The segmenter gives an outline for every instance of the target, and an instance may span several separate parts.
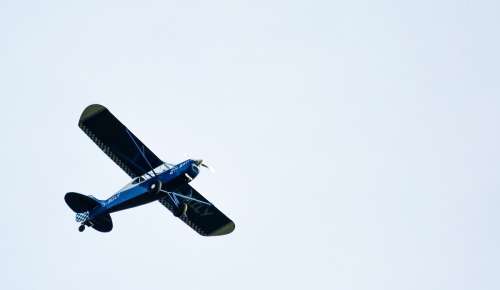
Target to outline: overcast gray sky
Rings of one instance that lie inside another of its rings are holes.
[[[500,120],[499,1],[48,1],[0,1],[0,94],[3,111],[0,118],[3,187],[1,195],[0,289],[382,289],[483,289],[499,289],[499,177],[500,162],[498,125]],[[108,235],[89,230],[79,234],[73,214],[63,201],[65,192],[74,191],[106,198],[130,180],[76,125],[81,112],[90,103],[103,103],[163,160],[171,162],[183,161],[186,153],[204,159],[217,169],[215,175],[205,171],[193,182],[195,187],[237,223],[233,234],[216,238],[200,237],[157,203],[113,214],[114,230]]]

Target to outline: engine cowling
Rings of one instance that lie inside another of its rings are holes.
[[[199,173],[199,169],[198,166],[193,163],[186,172],[186,174],[191,180],[188,181],[190,181],[195,178]]]

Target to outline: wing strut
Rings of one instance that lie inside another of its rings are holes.
[[[162,190],[159,191],[166,193],[167,193],[172,200],[176,205],[178,205],[178,201],[176,197],[180,197],[184,199],[190,200],[203,204],[210,206],[212,205],[211,203],[202,201],[191,197],[187,196],[174,192],[170,192]],[[173,195],[173,199],[172,197]]]
[[[154,169],[144,153],[144,148],[141,150],[140,148],[133,137],[128,129],[126,129],[126,131],[128,135],[131,139],[139,152],[143,158],[149,166],[155,177],[157,176],[157,175],[154,170]]]

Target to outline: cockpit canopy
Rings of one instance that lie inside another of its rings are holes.
[[[121,192],[126,190],[140,183],[141,183],[146,180],[143,176],[139,176],[134,178],[130,181],[130,182],[121,188],[118,192]]]
[[[142,182],[145,181],[145,178],[141,176],[137,176],[139,177],[136,177],[132,180],[130,184],[137,184]]]
[[[159,174],[169,169],[174,166],[173,164],[165,163],[164,163],[159,166],[155,168],[153,173],[153,170],[145,173],[144,175],[135,177],[127,184],[117,192],[121,192],[131,187],[141,183],[151,178],[156,174]]]

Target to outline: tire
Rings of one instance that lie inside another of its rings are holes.
[[[185,203],[182,204],[182,205],[175,209],[173,213],[175,217],[179,217],[183,215],[186,215],[188,207],[189,206]]]

